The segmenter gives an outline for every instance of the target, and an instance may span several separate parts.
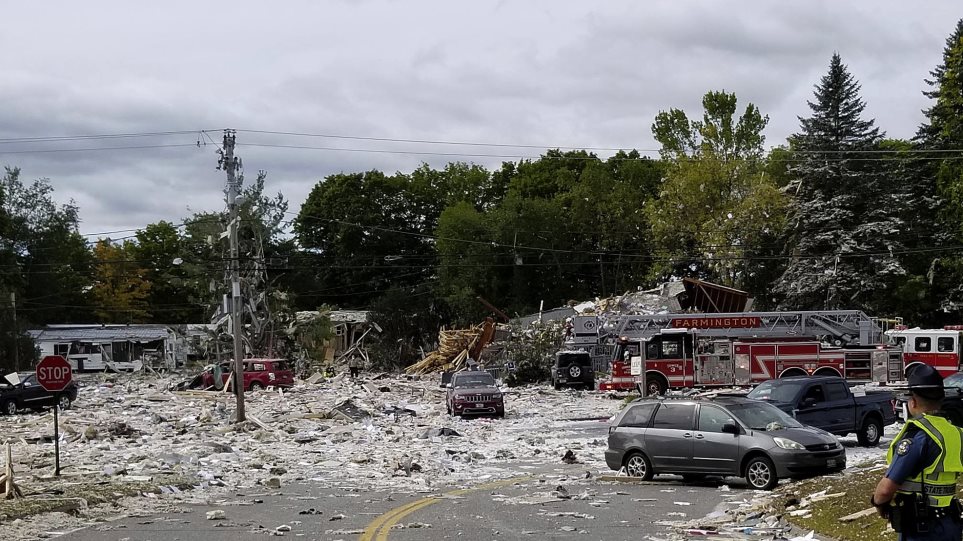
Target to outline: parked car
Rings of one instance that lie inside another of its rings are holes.
[[[595,389],[595,374],[593,361],[589,353],[585,351],[560,351],[555,354],[551,370],[551,379],[553,387],[557,390],[565,386],[580,386],[586,389]]]
[[[0,412],[7,415],[12,415],[23,409],[41,410],[45,407],[57,405],[63,410],[69,409],[78,396],[78,385],[72,381],[62,392],[52,393],[47,391],[37,383],[36,374],[32,372],[17,373],[17,378],[0,378]]]
[[[503,395],[497,386],[493,376],[486,371],[475,370],[473,371],[462,371],[452,374],[450,382],[446,384],[446,408],[448,413],[453,416],[482,415],[491,415],[504,418],[505,412]]]
[[[291,388],[294,384],[294,373],[287,361],[282,359],[246,359],[242,362],[244,366],[243,383],[245,390],[253,391],[263,389],[269,386],[285,388]],[[233,361],[225,361],[216,366],[209,367],[200,376],[200,384],[202,388],[222,388],[227,384],[230,374],[234,367]],[[220,384],[215,385],[216,378],[220,378]]]
[[[647,480],[658,474],[680,474],[687,480],[698,480],[710,475],[744,477],[753,489],[771,490],[781,478],[798,478],[840,471],[846,467],[846,451],[833,435],[818,428],[803,425],[778,408],[766,402],[737,396],[721,396],[709,399],[639,398],[632,402],[615,417],[610,425],[605,459],[609,469],[618,470],[624,468],[629,475]]]
[[[878,446],[884,427],[898,421],[895,397],[891,391],[883,390],[861,393],[855,396],[843,378],[830,376],[813,377],[792,377],[770,380],[762,383],[748,393],[747,397],[767,401],[794,417],[802,424],[817,427],[837,435],[856,433],[859,444],[863,446]]]
[[[944,378],[944,383],[945,397],[942,403],[941,412],[950,422],[959,427],[963,427],[963,372],[957,372]],[[896,409],[900,419],[904,422],[908,414],[906,407],[906,400],[905,396],[899,396],[896,400]]]

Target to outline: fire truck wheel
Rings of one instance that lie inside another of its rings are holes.
[[[653,396],[662,395],[666,392],[668,385],[664,377],[656,374],[646,375],[646,396]]]
[[[867,417],[864,421],[862,426],[857,434],[858,443],[862,446],[869,447],[874,447],[878,445],[882,434],[882,425],[878,418],[874,417]]]
[[[771,490],[777,485],[778,481],[776,474],[774,465],[770,459],[764,456],[756,456],[750,460],[746,466],[745,475],[746,480],[753,489],[760,490]]]
[[[624,465],[627,475],[633,477],[638,477],[644,480],[650,480],[653,475],[651,465],[647,457],[640,452],[636,451],[628,454],[624,461]]]

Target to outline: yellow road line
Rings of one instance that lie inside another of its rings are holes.
[[[388,520],[412,507],[431,500],[431,498],[423,498],[393,509],[386,513],[379,516],[367,526],[358,541],[372,541],[374,537],[383,524]]]
[[[376,541],[387,541],[391,530],[398,522],[407,516],[421,509],[429,506],[440,501],[436,498],[426,498],[419,501],[416,505],[410,506],[404,510],[396,514],[384,522],[376,538]]]
[[[395,508],[379,516],[368,525],[360,536],[359,541],[387,541],[390,531],[396,524],[407,516],[440,501],[442,497],[426,497]],[[510,485],[533,478],[526,476],[501,480],[480,485],[473,487],[446,492],[443,496],[457,496],[475,491],[492,489]]]

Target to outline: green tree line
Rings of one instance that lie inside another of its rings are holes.
[[[279,311],[312,310],[320,306],[372,310],[382,330],[375,340],[381,359],[390,364],[408,363],[432,346],[439,328],[476,323],[490,313],[483,300],[512,315],[595,297],[603,297],[690,276],[746,290],[755,296],[757,309],[860,309],[877,316],[900,316],[913,325],[932,326],[960,322],[963,299],[963,21],[959,21],[922,89],[929,103],[911,140],[891,139],[867,114],[858,78],[835,53],[806,104],[800,104],[799,128],[786,141],[768,146],[764,134],[770,116],[724,89],[705,92],[701,112],[668,108],[654,117],[650,129],[662,152],[652,158],[628,149],[607,157],[583,150],[549,149],[538,158],[505,162],[496,170],[461,162],[391,174],[375,170],[331,175],[317,182],[297,213],[289,213],[284,195],[265,196],[266,174],[246,188],[240,223],[247,254],[263,251],[264,271]],[[57,205],[48,181],[23,182],[20,170],[10,167],[0,182],[0,307],[8,307],[11,293],[17,297],[17,325],[11,309],[0,309],[0,366],[8,367],[15,347],[24,359],[33,355],[23,329],[49,323],[205,323],[220,300],[229,257],[221,236],[228,222],[223,212],[200,213],[179,221],[153,223],[123,238],[89,240],[79,234],[76,204]]]

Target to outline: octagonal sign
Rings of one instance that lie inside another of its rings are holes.
[[[36,369],[37,380],[39,385],[49,392],[58,392],[63,390],[69,385],[72,380],[72,373],[71,366],[64,357],[57,355],[45,356],[38,365]]]

